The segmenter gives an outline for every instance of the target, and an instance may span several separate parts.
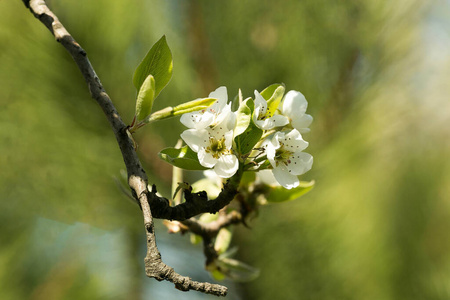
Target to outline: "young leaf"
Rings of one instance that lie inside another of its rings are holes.
[[[231,242],[232,236],[232,232],[227,228],[221,228],[216,238],[216,240],[214,244],[214,248],[217,252],[219,255],[227,251]]]
[[[169,47],[166,41],[166,37],[164,36],[157,42],[156,42],[136,69],[134,73],[133,79],[133,83],[137,90],[139,91],[146,78],[151,74],[153,75],[155,82],[155,94],[154,98],[156,98],[164,87],[168,84],[172,76],[172,70],[173,66],[172,55]]]
[[[165,148],[158,154],[161,159],[175,166],[183,169],[192,170],[204,170],[208,169],[204,167],[199,163],[197,153],[193,152],[187,145],[183,147],[178,149],[174,148]]]
[[[253,102],[250,97],[244,101],[240,103],[239,107],[236,113],[236,126],[234,130],[234,136],[236,137],[240,135],[245,132],[245,131],[248,127],[251,121],[253,106]]]
[[[291,201],[299,198],[310,191],[314,186],[315,182],[313,181],[307,182],[301,181],[299,187],[291,189],[286,189],[280,186],[272,188],[272,189],[266,197],[267,202],[277,203]]]
[[[235,259],[227,257],[219,256],[218,261],[217,259],[218,270],[221,270],[227,277],[240,282],[247,282],[253,280],[259,276],[260,270],[249,265]]]
[[[235,135],[234,140],[238,153],[244,155],[250,152],[256,144],[260,139],[262,135],[263,131],[255,125],[252,121],[253,106],[253,102],[250,97],[240,104],[239,108],[236,114],[237,116],[236,126],[234,132]]]
[[[136,113],[135,113],[138,122],[146,118],[151,112],[155,96],[155,81],[153,75],[148,75],[141,86],[137,97],[136,104]]]
[[[274,96],[275,92],[278,88],[283,87],[284,90],[284,84],[272,84],[266,88],[260,93],[263,98],[267,101],[271,100]],[[278,99],[281,100],[281,99],[282,98]]]
[[[281,101],[285,91],[285,88],[283,84],[272,84],[260,93],[263,98],[266,99],[268,106],[268,115],[273,116],[279,105]]]
[[[187,102],[183,103],[174,107],[173,112],[174,116],[183,114],[208,108],[210,106],[215,102],[218,100],[214,98],[200,98]]]

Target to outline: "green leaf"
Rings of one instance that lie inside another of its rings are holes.
[[[245,131],[248,127],[250,123],[252,118],[253,102],[250,97],[244,101],[240,103],[239,107],[236,113],[236,125],[234,131],[234,136],[236,137],[240,135],[245,132]]]
[[[232,236],[232,232],[227,228],[221,228],[217,236],[214,244],[214,248],[217,252],[219,255],[227,251],[231,242]]]
[[[245,282],[253,280],[259,276],[260,270],[249,265],[235,259],[230,258],[221,256],[220,255],[217,261],[218,268],[224,274],[228,277],[236,281]]]
[[[268,105],[268,112],[269,116],[273,116],[279,105],[281,101],[285,91],[285,88],[283,84],[272,84],[261,92],[261,96],[267,101]]]
[[[272,188],[272,189],[266,197],[266,201],[273,203],[278,203],[290,201],[295,200],[299,198],[310,191],[314,186],[315,182],[313,181],[307,182],[301,181],[299,187],[291,189],[286,189],[280,186]]]
[[[254,104],[251,98],[249,98],[242,102],[236,114],[237,118],[235,130],[234,129],[235,136],[234,140],[238,153],[244,155],[250,152],[253,148],[259,141],[262,135],[263,131],[254,124],[252,120],[252,115],[253,109]]]
[[[215,280],[220,281],[224,280],[226,277],[226,275],[220,271],[216,269],[215,269],[211,271],[211,275]]]
[[[141,86],[137,97],[136,104],[136,113],[135,113],[138,122],[146,118],[151,112],[155,96],[155,81],[153,75],[148,75]]]
[[[190,240],[191,244],[195,244],[194,245],[198,244],[202,241],[202,237],[198,235],[194,234],[191,234],[190,236]]]
[[[183,103],[174,107],[173,112],[174,116],[183,114],[208,108],[210,106],[218,99],[212,98],[200,98],[187,102]]]
[[[137,90],[139,91],[146,78],[151,74],[153,75],[155,82],[155,94],[154,98],[156,98],[164,87],[168,84],[172,76],[173,63],[172,59],[172,55],[169,47],[166,41],[166,37],[164,35],[159,41],[154,44],[145,57],[136,69],[134,73],[133,79],[133,83]]]
[[[192,170],[205,170],[207,169],[200,164],[198,160],[197,153],[193,152],[187,145],[183,147],[178,149],[174,148],[165,148],[158,154],[161,159],[175,166],[183,169]]]
[[[242,134],[235,138],[235,142],[236,148],[239,154],[243,155],[247,154],[252,151],[252,150],[256,144],[260,141],[263,131],[259,128],[252,122],[251,122],[248,127]]]

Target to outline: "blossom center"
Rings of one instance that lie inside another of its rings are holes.
[[[285,149],[284,150],[284,145],[285,144],[281,143],[281,147],[276,150],[274,159],[276,162],[277,167],[280,163],[282,163],[287,166],[291,163],[291,162],[290,158],[294,155],[293,154],[292,152]]]
[[[222,155],[225,154],[227,154],[231,151],[227,150],[227,148],[225,142],[225,137],[223,137],[219,140],[215,139],[214,137],[210,137],[210,141],[209,139],[210,144],[209,145],[205,150],[207,153],[211,153],[212,156],[217,159]]]

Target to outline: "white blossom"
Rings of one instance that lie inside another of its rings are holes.
[[[259,171],[257,173],[256,181],[273,187],[280,186],[280,185],[274,176],[272,170],[266,169]]]
[[[272,171],[275,178],[282,186],[288,189],[294,188],[299,185],[299,180],[297,176],[303,174],[312,168],[313,158],[310,154],[301,151],[308,147],[308,142],[304,141],[298,130],[294,129],[288,132],[276,132],[271,139],[264,143],[268,159],[273,169]]]
[[[184,131],[181,135],[182,138],[193,151],[197,153],[200,164],[205,167],[210,168],[214,168],[215,173],[222,178],[228,178],[235,174],[238,169],[238,159],[233,153],[232,146],[233,132],[234,124],[225,118],[222,122],[213,127],[208,126],[208,127],[200,129],[189,129]],[[232,112],[228,117],[235,116]]]
[[[267,130],[286,125],[289,123],[289,119],[285,116],[277,114],[274,114],[274,112],[269,110],[267,101],[261,95],[258,91],[255,90],[255,107],[253,115],[253,121],[260,129]]]
[[[281,110],[283,115],[287,116],[293,127],[301,133],[306,133],[310,131],[309,127],[313,119],[311,115],[305,113],[308,105],[307,101],[303,94],[297,91],[290,90],[285,96],[283,101]]]
[[[221,123],[224,119],[228,117],[231,112],[231,105],[227,103],[228,99],[226,87],[223,86],[218,88],[214,91],[209,94],[209,98],[217,99],[217,101],[207,108],[202,110],[190,113],[183,114],[180,119],[182,124],[189,128],[196,129],[203,129],[209,126],[214,126],[217,124]]]

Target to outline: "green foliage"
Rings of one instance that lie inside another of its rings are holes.
[[[214,244],[214,248],[217,252],[219,255],[226,252],[228,249],[230,245],[232,237],[232,233],[230,229],[226,228],[221,228],[217,236]]]
[[[183,103],[174,107],[174,115],[179,115],[204,109],[208,107],[216,101],[218,99],[212,98],[199,98],[201,99],[197,99],[187,102]]]
[[[234,131],[234,136],[236,137],[240,135],[245,132],[245,131],[248,127],[251,121],[251,119],[253,108],[253,102],[251,98],[249,98],[242,102],[241,102],[236,113],[236,125]]]
[[[137,90],[140,91],[142,85],[150,73],[153,76],[155,81],[155,89],[154,98],[156,98],[164,87],[168,84],[171,79],[172,75],[173,63],[171,51],[166,41],[166,37],[164,35],[159,41],[154,44],[145,57],[134,72],[133,83]]]
[[[138,122],[144,119],[149,115],[150,115],[155,97],[155,81],[153,75],[148,75],[140,87],[136,102],[136,110],[135,114]]]
[[[207,169],[200,164],[198,160],[197,153],[193,152],[187,145],[183,147],[178,149],[174,148],[165,148],[158,154],[161,159],[177,167],[188,170],[205,170]]]
[[[247,264],[235,259],[228,256],[226,252],[220,256],[216,261],[218,268],[211,273],[218,281],[226,277],[239,282],[245,282],[253,280],[258,277],[260,272],[259,269],[253,267]]]
[[[278,108],[279,104],[281,101],[285,91],[285,87],[284,84],[272,84],[260,93],[263,98],[267,100],[268,106],[268,114],[269,116],[273,116],[273,115]]]
[[[308,182],[300,181],[300,185],[296,188],[290,189],[286,189],[280,186],[272,188],[268,195],[266,197],[266,201],[273,203],[278,203],[291,201],[299,198],[313,189],[315,182],[313,181]]]
[[[258,142],[262,135],[263,131],[254,124],[252,120],[253,105],[253,100],[249,98],[241,103],[237,112],[237,124],[235,130],[235,136],[234,141],[238,152],[243,155],[248,154]]]

